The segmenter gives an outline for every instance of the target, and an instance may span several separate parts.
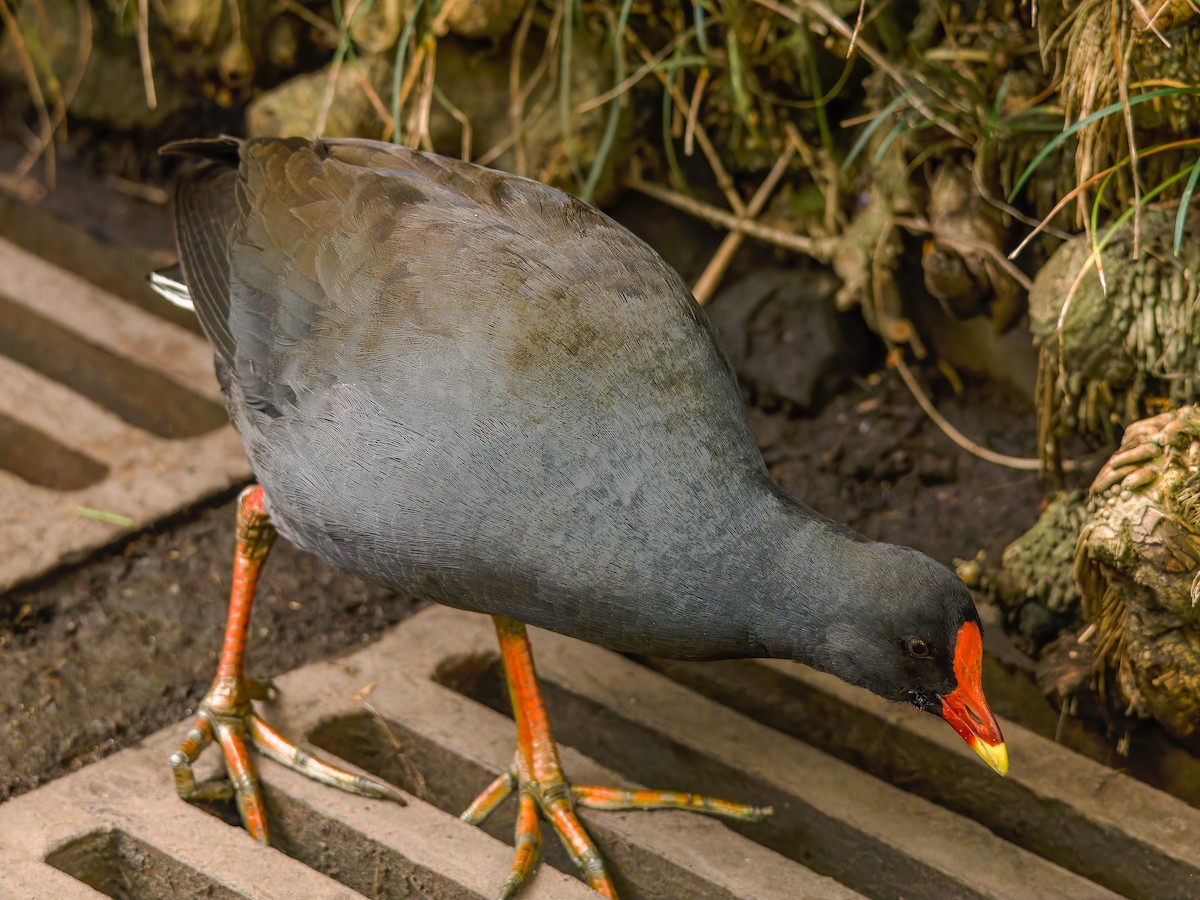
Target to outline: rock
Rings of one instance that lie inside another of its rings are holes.
[[[228,4],[223,0],[158,0],[155,5],[155,12],[159,23],[168,33],[172,41],[182,45],[209,47],[214,44]]]
[[[350,22],[349,34],[356,47],[366,55],[381,53],[395,47],[405,20],[401,0],[349,0],[344,7],[344,14]]]
[[[193,102],[182,85],[166,67],[155,67],[157,106],[153,110],[148,105],[134,30],[119,28],[116,16],[100,5],[90,16],[91,42],[86,68],[70,106],[71,120],[104,123],[119,131],[156,128],[167,118]],[[30,46],[44,94],[49,85],[61,86],[74,80],[79,54],[78,43],[85,27],[80,17],[80,6],[70,0],[41,0],[41,2],[16,4],[15,14],[26,43]],[[0,35],[0,80],[18,86],[23,96],[29,96],[24,73],[11,35],[6,32]],[[53,102],[53,95],[47,95],[47,102]]]
[[[499,38],[508,34],[520,16],[525,6],[524,0],[443,0],[442,14],[446,17],[446,24],[450,32],[468,38]]]
[[[840,281],[827,273],[787,269],[757,271],[720,292],[707,309],[742,383],[761,402],[777,402],[804,412],[815,410],[846,378],[863,370],[874,344],[859,315],[837,313],[834,301]]]
[[[313,136],[329,83],[330,69],[326,67],[318,72],[297,76],[255,98],[246,110],[246,129],[249,137],[274,136]],[[322,136],[381,137],[385,124],[363,86],[363,81],[377,91],[390,79],[391,63],[383,56],[364,56],[344,63],[338,75],[322,132]]]
[[[449,35],[436,43],[436,82],[442,94],[471,124],[471,158],[502,170],[516,172],[576,193],[582,186],[574,174],[572,154],[584,174],[593,165],[609,107],[572,115],[570,135],[564,138],[556,102],[548,102],[549,78],[527,101],[519,143],[512,141],[513,125],[509,115],[510,48],[489,49],[478,42]],[[391,103],[393,54],[364,55],[342,64],[328,109],[322,135],[391,138],[388,126],[370,95],[371,90],[385,107]],[[312,136],[327,92],[330,68],[295,77],[251,101],[246,114],[247,132],[252,136]],[[610,60],[597,39],[581,31],[572,49],[576,63],[571,72],[571,104],[573,108],[611,88]],[[428,136],[434,151],[458,158],[464,152],[462,123],[437,99],[429,107]],[[615,190],[613,174],[630,151],[631,143],[617,136],[592,202],[603,203]],[[542,55],[544,34],[530,35],[523,72],[533,71]],[[410,98],[403,113],[406,136],[419,99]]]

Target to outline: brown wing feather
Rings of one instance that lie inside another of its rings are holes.
[[[207,164],[179,180],[175,193],[175,225],[181,265],[200,324],[222,362],[232,367],[236,343],[229,327],[229,304],[230,268],[228,235],[238,215],[234,191],[239,142],[229,137],[213,140],[191,140],[174,142],[163,147],[161,153],[168,155],[186,155],[206,160]]]

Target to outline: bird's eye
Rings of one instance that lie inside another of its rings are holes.
[[[928,658],[931,654],[931,650],[929,646],[925,641],[918,638],[906,639],[905,646],[906,650],[912,657],[920,659]]]

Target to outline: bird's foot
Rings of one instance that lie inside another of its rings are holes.
[[[200,704],[193,727],[169,760],[178,793],[185,800],[220,800],[235,799],[245,827],[253,838],[268,843],[268,829],[260,782],[249,752],[249,746],[299,774],[358,795],[406,803],[401,794],[393,786],[340,769],[310,754],[283,737],[254,712],[251,701],[267,699],[275,693],[274,685],[245,679],[243,663],[249,619],[258,580],[277,533],[269,520],[265,495],[261,486],[251,485],[238,498],[236,546],[231,593],[224,641],[212,687]],[[227,776],[197,784],[192,765],[209,744],[219,743],[225,760]]]
[[[251,697],[259,698],[268,692],[267,686],[236,678],[218,678],[200,705],[192,728],[169,760],[179,797],[190,801],[235,800],[246,829],[257,840],[267,843],[269,834],[260,781],[249,753],[250,747],[299,774],[354,794],[406,804],[399,791],[388,784],[341,769],[314,756],[282,736],[253,711]],[[197,783],[192,765],[208,745],[218,743],[225,759],[227,777]]]
[[[549,822],[590,887],[606,897],[617,897],[600,852],[576,816],[576,805],[605,810],[646,809],[677,809],[708,813],[745,821],[757,821],[772,810],[688,793],[572,785],[564,776],[539,688],[525,626],[517,621],[494,615],[517,731],[517,751],[511,768],[497,777],[471,804],[461,817],[467,823],[479,824],[515,790],[518,800],[514,862],[498,896],[503,900],[513,897],[532,874],[541,845],[539,814]]]
[[[616,897],[615,890],[604,866],[600,852],[578,819],[574,810],[578,806],[609,811],[667,809],[684,810],[721,816],[740,821],[759,821],[772,813],[773,809],[683,792],[574,785],[567,781],[556,759],[542,758],[536,767],[542,771],[533,776],[523,754],[519,750],[512,767],[493,781],[461,815],[462,820],[472,824],[481,824],[513,791],[517,793],[519,806],[515,835],[515,857],[513,865],[499,895],[502,900],[513,897],[532,874],[541,845],[539,814],[549,822],[590,886],[604,896]]]

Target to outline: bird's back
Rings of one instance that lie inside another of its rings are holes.
[[[234,421],[284,536],[356,573],[458,606],[507,615],[611,645],[613,627],[648,636],[634,650],[672,641],[666,617],[685,613],[696,552],[719,553],[723,535],[734,532],[754,486],[767,484],[761,458],[743,421],[736,381],[684,283],[648,246],[591,207],[537,182],[386,144],[349,140],[188,142],[182,150],[214,160],[179,187],[177,221],[183,268],[197,311],[214,348]]]

